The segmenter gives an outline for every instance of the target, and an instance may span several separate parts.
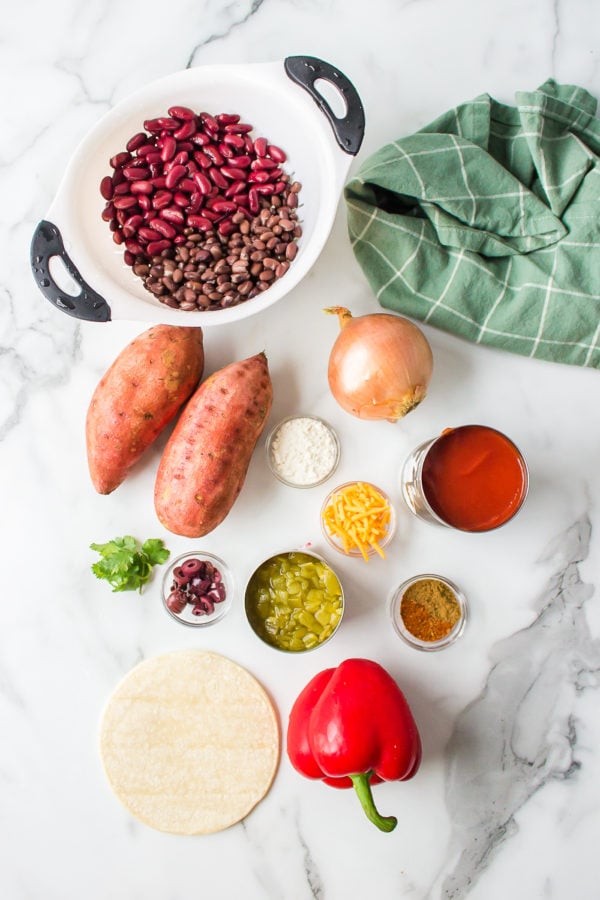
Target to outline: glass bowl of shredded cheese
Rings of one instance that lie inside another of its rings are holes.
[[[285,418],[277,424],[269,434],[266,444],[267,459],[270,469],[277,479],[287,486],[298,488],[309,488],[317,486],[325,482],[337,468],[340,457],[340,444],[335,432],[323,419],[310,415],[298,415]]]
[[[330,545],[340,552],[352,557],[361,557],[366,561],[376,555],[385,558],[385,548],[393,538],[396,527],[395,511],[387,494],[381,489],[370,482],[362,481],[352,481],[340,485],[328,494],[321,509],[321,523],[323,534]]]

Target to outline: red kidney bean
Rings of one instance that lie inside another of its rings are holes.
[[[229,183],[226,178],[222,175],[220,170],[214,166],[207,171],[211,179],[216,186],[222,189],[226,189]]]
[[[189,213],[193,214],[198,212],[202,206],[204,199],[204,195],[199,192],[196,192],[191,195],[189,204],[188,209]]]
[[[161,209],[159,214],[161,218],[178,225],[183,225],[185,220],[184,213],[179,209],[175,207],[168,207]]]
[[[208,155],[203,151],[195,151],[193,155],[194,155],[194,159],[203,169],[207,169],[211,167],[212,162]]]
[[[167,190],[158,190],[155,194],[152,203],[152,207],[157,210],[170,206],[171,202],[173,198],[173,194]]]
[[[152,256],[159,255],[162,251],[170,248],[171,244],[169,240],[165,239],[160,240],[151,242],[147,245],[147,252]]]
[[[252,186],[252,190],[255,190],[258,195],[266,196],[270,196],[273,192],[272,185],[270,184],[257,184]]]
[[[156,121],[159,126],[160,126],[161,132],[166,132],[173,131],[177,130],[180,126],[180,122],[172,117],[168,116],[166,117],[159,117]]]
[[[268,147],[268,155],[279,164],[284,163],[287,159],[287,155],[282,149],[275,145],[270,144]]]
[[[160,155],[162,161],[167,162],[172,159],[175,155],[177,148],[177,143],[174,137],[170,136],[165,138],[163,143]]]
[[[113,239],[114,242],[119,245],[123,243],[125,239],[121,231],[117,230],[115,230],[112,235]]]
[[[190,227],[199,229],[201,231],[207,231],[211,229],[213,224],[211,220],[207,216],[192,215],[187,216],[187,222]]]
[[[152,228],[146,226],[142,226],[138,228],[138,234],[139,238],[149,243],[153,241],[158,241],[162,239],[162,235],[156,231]]]
[[[212,183],[207,176],[200,172],[196,172],[193,176],[193,179],[198,189],[201,193],[206,195],[211,191],[212,187]]]
[[[259,137],[254,141],[253,146],[257,157],[261,158],[266,156],[268,145],[268,141],[263,137]]]
[[[146,180],[141,180],[137,181],[134,181],[130,183],[129,187],[132,194],[150,194],[154,192],[154,188],[150,181]]]
[[[228,218],[221,221],[218,225],[217,229],[219,234],[223,236],[227,236],[232,233],[237,229],[237,225],[229,218]]]
[[[100,183],[100,192],[102,196],[105,200],[111,200],[114,193],[114,189],[113,180],[111,176],[108,175],[103,177]]]
[[[237,167],[226,165],[228,166],[222,166],[220,171],[226,178],[232,181],[244,181],[246,177],[246,173],[244,170]]]
[[[142,194],[137,196],[137,202],[142,210],[147,211],[151,209],[151,200],[149,195]]]
[[[200,119],[205,129],[209,131],[214,133],[219,131],[219,124],[213,116],[203,111],[200,115]],[[229,126],[225,126],[225,131]]]
[[[187,107],[183,106],[171,106],[168,110],[168,115],[173,118],[184,120],[195,120],[196,116],[195,112],[191,109]]]
[[[215,118],[220,125],[234,124],[240,121],[240,115],[234,114],[229,114],[221,113],[223,114],[218,114]]]
[[[187,207],[189,203],[189,197],[178,190],[173,196],[173,200],[176,205],[183,208]]]
[[[186,174],[186,168],[182,165],[177,165],[170,170],[166,176],[166,181],[165,185],[167,189],[172,189],[176,187],[178,183]]]
[[[138,214],[128,217],[123,224],[123,231],[126,237],[133,237],[137,232],[138,227],[144,222],[143,217]]]
[[[216,166],[222,166],[224,161],[224,160],[217,147],[213,144],[208,144],[204,149],[205,156],[208,156],[212,163]]]
[[[239,134],[245,134],[250,132],[253,130],[253,126],[249,124],[239,122],[234,124],[228,124],[224,126],[224,131],[229,133],[233,132]]]
[[[121,168],[125,165],[130,161],[132,157],[130,153],[126,152],[121,152],[113,156],[110,160],[110,164],[112,168],[116,169]]]
[[[269,157],[260,157],[251,163],[251,167],[253,170],[258,169],[273,169],[277,167],[277,163]]]
[[[178,185],[178,189],[182,192],[190,194],[196,191],[197,187],[195,181],[191,178],[183,178]]]
[[[227,200],[217,200],[212,200],[210,208],[218,213],[231,213],[235,212],[237,208],[236,204]]]
[[[109,202],[104,208],[101,215],[102,219],[106,222],[110,222],[115,216],[115,211],[114,204]]]
[[[124,242],[126,247],[132,254],[139,255],[143,253],[143,247],[136,241],[132,239],[128,239]]]
[[[188,151],[178,149],[178,151],[171,162],[165,168],[166,170],[171,168],[175,165],[186,165],[188,161],[189,157]]]
[[[116,209],[129,209],[137,204],[137,198],[129,194],[114,197],[113,204]]]
[[[223,143],[232,147],[235,149],[244,149],[246,145],[244,138],[236,134],[226,133],[223,137]]]
[[[217,148],[222,157],[226,160],[232,158],[235,153],[234,148],[227,144],[222,141],[218,144]]]
[[[136,151],[147,142],[147,136],[145,132],[139,132],[133,136],[129,140],[126,145],[126,150],[132,153]]]
[[[166,186],[166,176],[157,176],[150,179],[151,184],[153,185],[157,192],[165,188]]]
[[[146,119],[143,124],[145,129],[153,134],[158,134],[162,129],[159,119]]]
[[[229,199],[235,196],[240,193],[244,190],[246,186],[246,182],[243,180],[236,180],[229,186],[225,192],[225,197]]]
[[[175,237],[176,233],[175,228],[167,222],[162,219],[156,218],[152,218],[149,223],[150,227],[162,237],[170,240]]]
[[[176,140],[185,140],[195,133],[197,129],[195,120],[189,119],[183,122],[183,124],[172,133]]]
[[[139,158],[146,157],[147,155],[156,151],[156,145],[153,143],[146,143],[137,148],[136,153]]]
[[[130,192],[130,182],[122,181],[115,185],[114,186],[114,192],[113,192],[115,196],[121,196]]]
[[[260,206],[260,202],[259,197],[256,186],[253,186],[249,191],[248,195],[250,212],[254,214],[258,213]]]
[[[271,173],[267,170],[253,170],[248,179],[249,183],[263,184],[271,180]]]
[[[190,141],[195,145],[200,146],[204,146],[211,142],[211,138],[203,132],[197,132],[190,137]]]
[[[239,168],[243,169],[247,169],[251,166],[252,158],[249,154],[243,154],[230,158],[229,165]]]

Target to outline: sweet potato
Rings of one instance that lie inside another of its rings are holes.
[[[243,486],[252,454],[263,429],[272,404],[272,388],[266,356],[261,353],[243,361],[230,364],[211,375],[197,390],[184,409],[164,449],[156,477],[154,502],[158,518],[165,528],[176,534],[194,538],[200,537],[212,531],[229,513]]]
[[[204,365],[203,334],[201,328],[157,325],[140,334],[124,348],[100,381],[93,394],[86,417],[86,443],[89,470],[94,487],[101,494],[109,494],[121,484],[131,469],[195,390],[202,376]]]

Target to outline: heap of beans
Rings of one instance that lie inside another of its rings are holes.
[[[194,557],[188,559],[173,570],[173,579],[169,595],[166,600],[166,605],[173,613],[180,615],[189,604],[192,608],[192,614],[198,616],[210,615],[214,612],[215,604],[225,601],[226,591],[220,570],[208,560],[201,560]]]
[[[232,307],[257,295],[286,273],[297,252],[297,241],[302,232],[297,213],[300,184],[292,181],[282,167],[287,154],[264,137],[251,137],[253,126],[242,122],[238,114],[198,114],[184,106],[171,106],[166,116],[144,121],[144,128],[127,142],[126,149],[109,160],[114,173],[101,179],[100,192],[106,202],[102,215],[112,231],[115,243],[124,247],[124,261],[143,282],[146,289],[169,307],[185,310],[209,310]]]

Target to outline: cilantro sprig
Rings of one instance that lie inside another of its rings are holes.
[[[89,548],[100,553],[100,559],[90,567],[97,578],[109,581],[114,592],[136,590],[141,594],[144,586],[150,579],[153,567],[166,561],[170,554],[161,539],[148,539],[141,545],[132,535],[125,535],[104,543],[92,543]]]

